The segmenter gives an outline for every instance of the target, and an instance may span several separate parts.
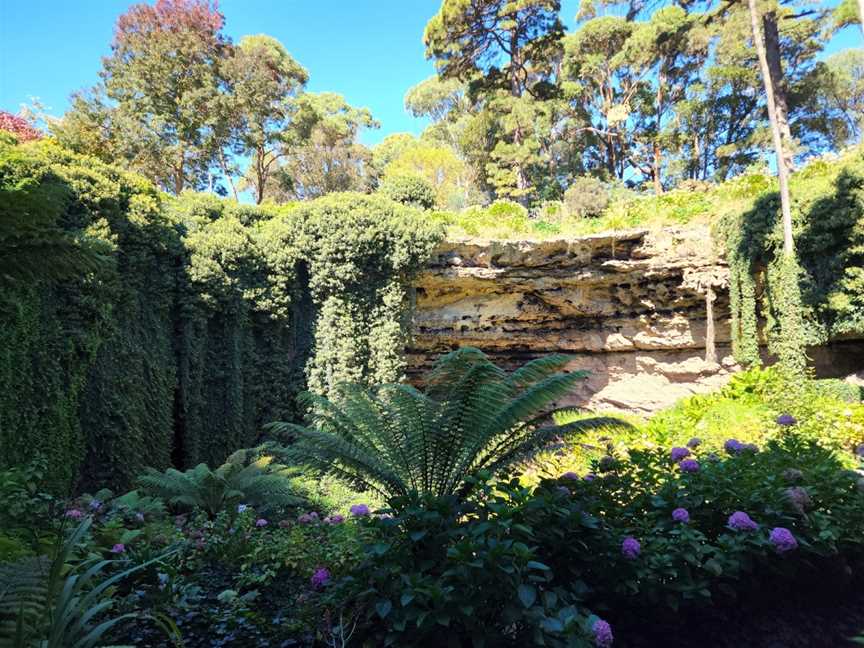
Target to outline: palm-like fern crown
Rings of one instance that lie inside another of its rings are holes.
[[[151,468],[138,479],[142,487],[176,505],[203,509],[212,519],[222,510],[243,502],[256,506],[273,507],[294,505],[300,502],[290,489],[289,471],[286,467],[272,463],[272,457],[264,456],[247,463],[251,451],[241,450],[231,455],[222,466],[212,471],[205,463],[183,472],[171,468],[163,473]]]
[[[548,416],[549,404],[567,394],[578,380],[585,379],[586,372],[561,373],[569,358],[558,354],[536,359],[510,374],[495,366],[480,350],[466,347],[442,356],[428,377],[425,392],[404,384],[388,384],[372,389],[354,384],[341,385],[332,400],[311,394],[304,395],[311,412],[308,427],[287,423],[271,423],[271,431],[296,438],[286,452],[294,460],[392,497],[417,493],[440,495],[467,492],[467,477],[480,470],[496,471],[509,465],[522,454],[545,443],[553,434],[599,425],[609,419],[589,419],[562,427],[536,425]]]

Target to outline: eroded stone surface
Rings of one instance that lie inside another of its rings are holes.
[[[571,368],[590,370],[590,376],[567,400],[567,404],[652,412],[688,394],[712,390],[724,383],[736,368],[730,354],[729,308],[726,288],[728,270],[705,228],[655,230],[636,230],[541,242],[464,240],[447,242],[438,249],[427,271],[417,280],[413,346],[409,351],[414,372],[426,367],[439,354],[467,344],[483,349],[506,367],[554,351],[572,355]],[[705,362],[706,313],[705,294],[709,285],[715,292],[714,310],[717,362]]]

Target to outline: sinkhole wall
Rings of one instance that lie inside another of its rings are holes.
[[[667,406],[683,396],[712,390],[724,384],[739,368],[732,356],[727,267],[721,251],[713,244],[707,228],[698,228],[619,231],[564,240],[528,241],[491,241],[474,239],[442,242],[415,283],[412,344],[409,349],[409,373],[416,379],[440,353],[468,344],[482,349],[504,366],[514,366],[545,353],[560,352],[572,355],[571,369],[587,369],[591,375],[562,405],[623,409],[646,414]],[[846,339],[810,351],[818,375],[828,377],[844,376],[864,367],[864,341]],[[715,359],[706,358],[706,339],[709,335],[707,297],[711,297]]]

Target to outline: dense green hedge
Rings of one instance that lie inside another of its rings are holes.
[[[393,380],[400,373],[407,281],[441,236],[438,229],[425,224],[417,211],[378,197],[342,193],[292,209],[258,208],[191,193],[172,200],[139,178],[45,142],[18,146],[4,140],[0,150],[0,465],[16,465],[38,453],[48,456],[58,485],[125,484],[144,467],[222,461],[232,450],[254,443],[264,422],[295,417],[294,395],[308,384],[321,392],[340,379]]]
[[[746,365],[759,362],[757,323],[763,320],[769,351],[781,358],[802,358],[801,352],[805,346],[825,343],[829,338],[864,332],[864,149],[859,147],[838,158],[823,158],[811,163],[793,176],[791,184],[794,234],[798,263],[783,262],[779,196],[775,191],[762,194],[750,209],[722,221],[719,229],[726,243],[731,272],[730,296],[736,357]],[[794,307],[799,300],[803,308]]]

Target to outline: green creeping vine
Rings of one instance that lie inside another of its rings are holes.
[[[801,375],[806,367],[808,346],[824,343],[834,336],[864,334],[864,149],[858,148],[850,151],[839,160],[824,159],[812,163],[797,173],[792,181],[793,219],[796,256],[787,258],[782,253],[782,235],[777,193],[764,193],[746,213],[723,219],[718,228],[720,237],[725,241],[730,272],[730,300],[732,312],[733,349],[737,360],[746,367],[760,364],[759,335],[760,331],[769,351],[791,375]]]
[[[38,452],[47,456],[57,490],[93,485],[126,486],[145,468],[221,463],[233,450],[255,444],[265,421],[297,419],[296,394],[308,387],[323,394],[345,379],[374,383],[397,380],[402,370],[408,283],[441,238],[441,229],[424,221],[420,212],[376,195],[337,194],[293,207],[251,207],[192,192],[170,199],[139,177],[61,148],[49,141],[19,145],[3,141],[0,150],[0,467],[21,464]]]

